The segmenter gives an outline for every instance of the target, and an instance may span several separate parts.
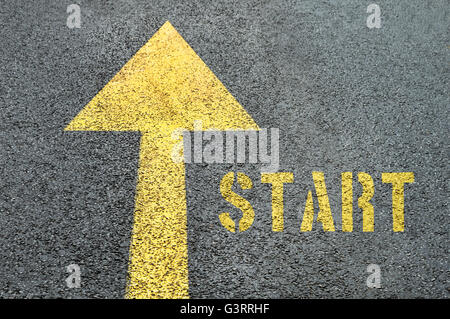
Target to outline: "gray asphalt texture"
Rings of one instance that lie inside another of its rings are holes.
[[[271,186],[260,183],[259,165],[191,164],[186,165],[190,297],[197,298],[448,298],[450,289],[448,256],[449,100],[449,6],[447,1],[376,1],[382,11],[382,29],[366,28],[366,8],[372,1],[89,1],[79,1],[83,20],[80,30],[66,27],[66,8],[72,1],[5,1],[0,8],[0,298],[124,298],[129,246],[132,226],[139,146],[139,133],[97,132],[63,132],[66,125],[168,19],[261,127],[280,127],[281,171],[293,171],[296,182],[285,187],[285,231],[279,234],[271,231]],[[341,232],[341,172],[368,172],[375,180],[375,232],[362,233],[361,214],[356,202],[362,187],[354,180],[354,233]],[[247,172],[255,187],[242,193],[254,206],[257,220],[249,231],[238,234],[228,233],[219,223],[218,214],[229,210],[236,219],[241,213],[224,201],[219,192],[220,177],[231,170]],[[337,232],[325,234],[317,223],[309,234],[299,232],[308,189],[313,189],[311,171],[324,171]],[[405,186],[405,233],[392,232],[391,185],[381,184],[381,172],[414,171],[416,183]],[[382,289],[366,287],[366,267],[373,262],[381,267]],[[66,286],[66,266],[73,263],[81,266],[81,289],[71,289]]]

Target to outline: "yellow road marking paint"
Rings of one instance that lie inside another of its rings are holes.
[[[138,179],[135,203],[134,225],[130,253],[129,278],[127,293],[127,298],[188,298],[187,230],[186,223],[185,167],[183,162],[175,163],[171,160],[171,149],[177,141],[170,138],[172,132],[161,128],[160,132],[143,133],[141,139]]]
[[[124,66],[109,82],[86,106],[68,126],[65,130],[118,131],[138,131],[145,132],[154,130],[155,123],[163,123],[174,128],[194,129],[194,120],[202,120],[202,130],[215,129],[220,130],[243,129],[259,129],[255,122],[218,79],[169,22],[166,22],[155,34]]]
[[[341,174],[342,184],[342,232],[353,232],[353,199],[352,176],[352,172],[344,172]]]
[[[312,230],[312,227],[314,219],[314,206],[313,201],[312,194],[311,190],[309,190],[307,196],[303,217],[301,225],[301,232],[307,232]]]
[[[232,187],[234,183],[234,173],[229,171],[222,179],[220,183],[220,191],[224,199],[242,211],[242,218],[239,220],[238,227],[239,232],[243,232],[250,228],[254,221],[255,215],[253,208],[249,202],[245,199],[232,191]],[[235,232],[236,225],[234,221],[230,216],[229,212],[224,212],[219,215],[219,219],[222,225],[231,232]],[[245,190],[247,189],[251,189],[253,186],[251,179],[244,173],[238,172],[237,175],[237,181],[240,187]]]
[[[265,173],[261,174],[261,183],[267,183],[272,184],[272,230],[276,232],[281,232],[284,228],[284,196],[283,187],[284,183],[293,183],[294,179],[293,173],[289,172],[278,172],[276,173]]]
[[[172,149],[178,141],[172,138],[172,131],[178,128],[194,130],[194,120],[202,120],[203,130],[213,129],[222,130],[240,129],[259,130],[258,126],[248,114],[169,22],[166,22],[155,34],[123,67],[109,82],[80,112],[64,130],[73,131],[138,131],[142,134],[141,138],[138,181],[135,200],[134,222],[130,252],[129,277],[126,292],[126,298],[189,298],[187,253],[186,206],[184,163],[174,163],[171,157]]]
[[[323,229],[325,231],[335,231],[334,223],[329,202],[324,176],[324,172],[318,172],[314,171],[312,173],[316,194],[318,200],[319,210],[316,221],[322,223]],[[310,189],[308,193],[301,225],[301,232],[307,232],[312,230],[313,223],[314,219],[314,207],[312,193]]]
[[[382,173],[382,183],[392,183],[392,197],[393,219],[393,232],[404,232],[404,183],[414,183],[414,172],[402,172],[400,173]]]
[[[374,195],[374,183],[372,177],[368,174],[361,171],[358,175],[358,182],[362,185],[363,189],[362,195],[358,199],[358,207],[362,210],[363,218],[363,232],[374,232],[374,208],[370,201]]]
[[[325,231],[335,231],[334,223],[332,215],[328,196],[323,172],[312,172],[313,179],[319,206],[319,212],[317,217],[317,221],[322,223],[323,229]]]

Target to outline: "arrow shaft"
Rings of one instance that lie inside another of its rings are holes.
[[[130,251],[129,275],[126,298],[188,298],[187,219],[186,209],[185,168],[184,163],[175,163],[171,157],[171,151],[177,141],[171,138],[171,133],[169,129],[155,129],[154,132],[143,133],[141,139],[138,177],[135,204],[134,221]]]

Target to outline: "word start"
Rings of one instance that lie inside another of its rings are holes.
[[[220,191],[223,198],[241,211],[243,215],[237,225],[227,212],[221,213],[219,217],[220,223],[230,232],[242,232],[248,230],[255,220],[255,212],[250,202],[232,190],[235,178],[235,172],[229,172],[222,179],[220,183]],[[271,184],[272,190],[272,231],[281,232],[284,228],[284,184],[294,183],[294,175],[290,172],[278,172],[274,173],[261,173],[261,183]],[[414,183],[414,172],[393,172],[391,173],[382,173],[382,183],[392,184],[392,215],[394,232],[404,232],[404,203],[405,183]],[[368,173],[360,172],[357,176],[358,181],[362,186],[362,193],[357,202],[362,212],[362,232],[374,232],[374,207],[371,201],[374,195],[374,183],[372,178]],[[321,223],[324,231],[331,232],[335,231],[335,227],[325,183],[324,173],[314,171],[312,176],[319,209],[317,214],[316,221]],[[343,172],[341,176],[342,180],[342,232],[353,232],[353,172]],[[315,214],[312,193],[309,189],[307,197],[300,229],[301,232],[307,232],[312,230]],[[245,190],[253,187],[252,181],[248,175],[238,171],[237,176],[237,182],[241,189]]]

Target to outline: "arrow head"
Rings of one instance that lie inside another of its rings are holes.
[[[96,96],[91,100],[69,124],[65,130],[120,131],[138,131],[145,132],[154,131],[157,127],[193,129],[194,120],[201,120],[203,129],[229,130],[234,129],[259,129],[256,123],[194,51],[169,22],[167,21],[155,34],[122,68]]]

